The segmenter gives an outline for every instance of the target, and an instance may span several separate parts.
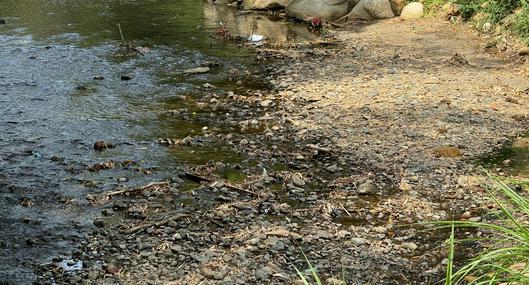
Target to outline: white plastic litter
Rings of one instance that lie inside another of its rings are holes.
[[[258,42],[263,40],[266,38],[263,35],[253,34],[249,36],[248,41],[254,42]]]

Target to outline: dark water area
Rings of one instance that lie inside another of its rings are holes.
[[[506,176],[524,180],[529,180],[529,135],[525,135],[510,142],[498,151],[486,156],[482,158],[481,162],[485,167],[502,176]]]
[[[93,225],[90,218],[97,210],[87,204],[84,196],[124,186],[144,185],[150,182],[177,178],[184,164],[201,164],[211,160],[236,163],[242,158],[229,147],[212,139],[203,145],[178,148],[168,148],[154,143],[158,137],[181,138],[203,134],[203,127],[215,128],[211,110],[196,103],[211,92],[202,86],[207,83],[217,86],[214,95],[219,96],[266,88],[259,78],[264,69],[255,59],[252,49],[212,37],[220,21],[237,35],[246,36],[255,30],[277,41],[308,39],[304,27],[250,15],[237,15],[236,9],[187,0],[90,1],[0,0],[0,19],[6,20],[0,27],[0,230],[0,281],[8,280],[23,284],[33,281],[32,265],[51,261],[51,257],[66,255]],[[129,166],[110,171],[91,172],[87,170],[91,165],[109,160],[135,162]],[[207,74],[187,75],[181,73],[187,69],[212,63],[215,67]],[[110,141],[118,147],[101,152],[94,151],[93,143],[100,140]],[[121,38],[118,23],[126,43],[134,47],[140,47],[141,54],[120,48]],[[184,110],[193,114],[186,119],[170,115],[168,110]]]

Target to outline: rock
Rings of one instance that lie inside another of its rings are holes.
[[[448,19],[453,16],[459,16],[461,12],[461,6],[460,4],[452,3],[446,3],[446,4],[442,6],[442,10],[444,13],[447,19]]]
[[[286,7],[289,1],[290,0],[244,0],[243,4],[243,8],[245,9],[264,10],[273,10],[282,9]]]
[[[0,24],[6,24],[6,21],[4,19],[0,19]]]
[[[364,238],[352,238],[351,240],[352,244],[356,246],[360,246],[368,243],[368,240]]]
[[[94,226],[95,226],[99,228],[105,227],[106,223],[103,219],[100,218],[96,218],[93,222]]]
[[[383,234],[387,232],[387,228],[382,226],[376,226],[378,227],[374,227],[373,230],[374,231],[377,233]]]
[[[518,55],[522,56],[526,56],[529,55],[529,47],[524,47],[519,50],[518,51]]]
[[[400,18],[405,19],[418,19],[424,16],[424,6],[422,3],[416,2],[411,2],[405,6],[401,12]]]
[[[331,277],[331,278],[326,279],[326,283],[325,284],[342,285],[346,285],[346,282],[336,278]]]
[[[202,269],[202,273],[204,276],[205,277],[209,279],[214,279],[215,275],[215,271],[214,271],[207,267],[203,267]]]
[[[400,15],[402,10],[406,4],[406,1],[404,0],[390,0],[391,9],[395,15]]]
[[[361,1],[359,0],[348,0],[348,4],[349,10],[350,11]]]
[[[273,273],[273,271],[269,266],[265,266],[265,267],[258,269],[255,273],[255,277],[259,280],[264,280],[268,279],[271,274]]]
[[[339,170],[337,165],[334,164],[334,165],[329,166],[325,169],[329,172],[334,173],[338,171]]]
[[[265,243],[273,249],[279,251],[284,249],[285,247],[284,243],[278,238],[273,236],[268,238],[265,241]]]
[[[111,265],[110,265],[106,267],[105,272],[108,274],[115,274],[119,272],[119,268],[115,266]]]
[[[335,20],[340,18],[346,15],[349,10],[348,0],[293,0],[286,6],[286,13],[291,17],[293,17],[303,21],[308,21],[314,17],[318,17],[324,20]]]
[[[481,221],[481,217],[477,216],[476,217],[472,217],[467,220],[470,222],[477,222]]]
[[[272,103],[272,101],[270,100],[264,100],[260,102],[260,106],[263,107],[269,107]]]
[[[206,73],[210,71],[210,68],[206,66],[202,67],[199,67],[188,69],[182,72],[185,74],[199,74]]]
[[[375,192],[375,189],[371,180],[367,180],[367,181],[363,183],[359,186],[358,185],[357,193],[360,194],[370,194]]]
[[[103,141],[96,141],[98,142],[94,143],[94,150],[100,151],[108,148],[112,148],[115,146],[112,143]]]
[[[383,19],[392,18],[395,16],[392,10],[392,6],[388,0],[362,0],[365,1],[364,6],[366,10],[373,18],[378,19]]]
[[[300,187],[304,187],[306,185],[305,181],[301,175],[302,174],[297,173],[293,175],[292,176],[292,182],[295,186]]]
[[[315,235],[316,238],[323,239],[328,239],[332,238],[331,234],[330,234],[327,232],[323,230],[318,230]]]
[[[350,20],[367,20],[382,19],[391,18],[395,16],[392,10],[389,0],[361,0],[346,17]]]
[[[411,242],[405,242],[407,243],[402,243],[401,246],[402,248],[412,251],[416,250],[418,246],[415,243]]]
[[[127,81],[132,79],[132,76],[128,75],[121,75],[120,79],[123,81]]]

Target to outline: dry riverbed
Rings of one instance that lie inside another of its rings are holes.
[[[447,235],[441,232],[420,232],[410,223],[452,219],[480,220],[491,205],[480,184],[479,158],[527,131],[529,82],[523,58],[483,51],[484,43],[467,28],[433,20],[407,21],[393,19],[368,25],[353,24],[333,33],[336,38],[333,44],[306,48],[259,48],[261,58],[280,57],[282,62],[274,61],[268,79],[273,91],[204,98],[212,113],[211,125],[196,139],[224,141],[246,158],[241,164],[244,180],[235,181],[224,180],[218,175],[228,166],[217,161],[189,169],[178,178],[137,188],[121,189],[88,197],[95,207],[101,207],[101,217],[94,220],[95,230],[83,240],[70,261],[57,260],[40,268],[42,282],[101,284],[293,284],[299,282],[294,266],[302,270],[308,268],[302,250],[327,284],[344,279],[350,284],[425,284],[443,279],[446,250],[443,243]],[[162,141],[167,147],[177,148],[194,143],[192,139]],[[84,264],[81,270],[74,269],[78,259]],[[183,116],[176,109],[172,115]],[[232,128],[233,132],[218,131]]]

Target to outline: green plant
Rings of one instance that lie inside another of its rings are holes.
[[[495,183],[497,187],[491,191],[491,197],[500,210],[496,215],[497,219],[494,223],[459,221],[435,223],[442,228],[452,227],[452,233],[450,239],[449,259],[445,284],[529,284],[529,230],[526,218],[529,214],[529,201],[513,190],[497,177],[493,177],[487,174]],[[455,272],[452,272],[455,239],[454,226],[461,228],[475,228],[492,233],[490,237],[482,240],[486,248],[482,253],[472,259]]]
[[[521,6],[520,0],[490,0],[485,7],[485,11],[488,15],[490,22],[497,23],[510,14],[517,8]]]
[[[303,250],[301,250],[303,256],[305,260],[309,267],[308,270],[311,274],[311,275],[314,279],[317,285],[324,285],[319,277],[319,276],[315,267],[314,268],[305,254]],[[298,275],[302,281],[304,285],[310,285],[309,281],[307,279],[303,273],[295,266],[294,267]]]
[[[470,19],[472,16],[478,12],[486,1],[484,0],[456,0],[455,2],[460,5],[460,9],[462,17],[466,20]]]
[[[309,260],[305,254],[303,250],[301,250],[304,259],[308,266],[308,269],[304,271],[311,273],[310,274],[310,275],[315,282],[316,282],[315,285],[322,285],[324,284],[321,280],[318,273],[316,268],[311,264]],[[304,285],[312,285],[309,281],[308,277],[306,277],[304,273],[299,270],[295,265],[293,265],[297,273]],[[342,265],[342,275],[341,280],[337,280],[332,282],[334,284],[326,284],[329,285],[337,285],[346,284],[345,279],[345,272],[343,264]]]
[[[516,34],[527,44],[529,44],[529,8],[526,6],[524,6],[521,12],[517,14],[515,19],[514,22],[514,26],[513,28]]]
[[[447,267],[446,272],[445,285],[451,285],[452,283],[453,269],[453,263],[455,248],[455,227],[454,223],[452,223],[451,232],[450,238],[448,242],[449,244],[449,249]]]

